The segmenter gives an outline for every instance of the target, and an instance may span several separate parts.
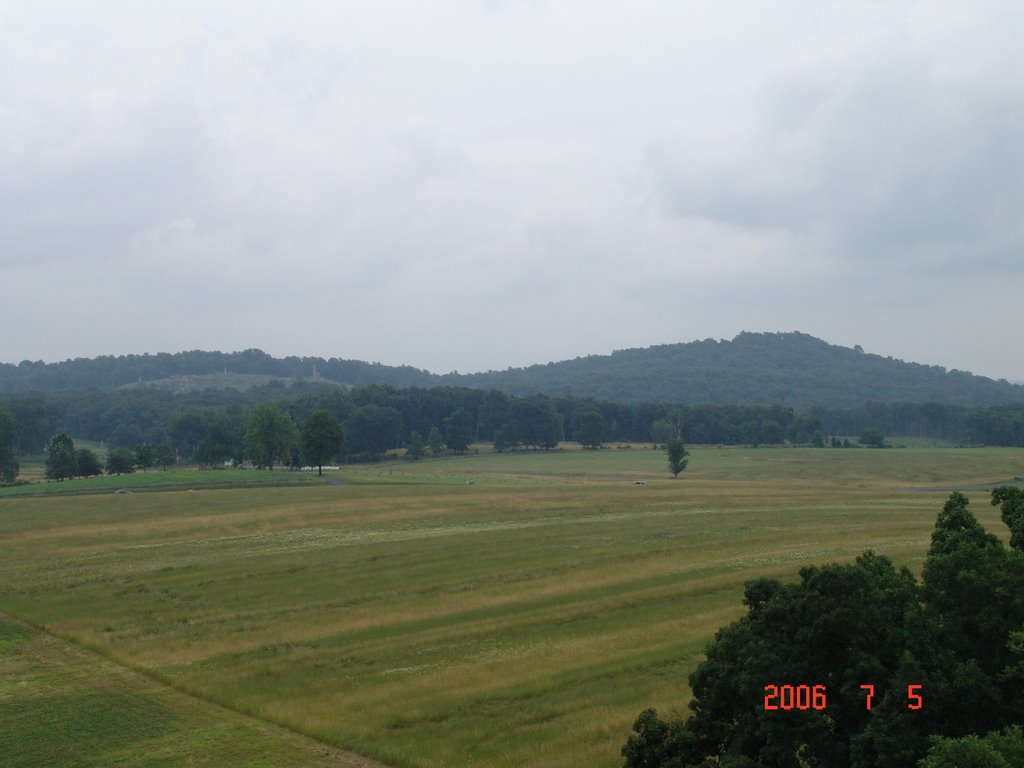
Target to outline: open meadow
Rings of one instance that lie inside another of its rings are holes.
[[[495,454],[351,467],[329,474],[335,485],[307,476],[297,486],[197,483],[166,489],[132,477],[118,481],[137,492],[33,496],[18,487],[0,496],[0,753],[14,766],[121,765],[365,765],[332,751],[345,748],[394,766],[564,767],[621,765],[620,749],[637,714],[647,707],[684,715],[689,697],[687,678],[716,629],[743,614],[742,583],[759,575],[794,580],[803,565],[849,560],[869,548],[918,573],[948,488],[1007,482],[1024,473],[1024,449],[924,448],[879,450],[692,448],[688,470],[673,481],[663,451],[636,448]],[[967,490],[973,510],[989,531],[1008,538],[985,490]]]

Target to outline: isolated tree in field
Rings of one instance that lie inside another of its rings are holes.
[[[432,456],[438,456],[444,451],[444,440],[440,431],[436,426],[432,426],[428,435],[427,442]]]
[[[670,470],[675,478],[686,468],[688,461],[687,457],[688,453],[682,440],[676,436],[668,440],[666,446]]]
[[[411,459],[417,460],[423,457],[425,453],[425,446],[422,435],[417,431],[411,432],[407,441],[407,451],[406,456]]]
[[[14,483],[19,469],[18,463],[16,459],[15,444],[16,435],[14,418],[5,412],[0,412],[0,485],[9,485]]]
[[[339,453],[344,443],[344,431],[332,413],[326,410],[317,410],[302,424],[301,433],[302,453],[304,460],[313,466],[318,466],[318,475],[322,475],[322,464]]]
[[[77,471],[77,457],[73,441],[64,432],[54,436],[47,447],[47,455],[44,468],[45,478],[59,480],[74,477]]]
[[[572,423],[573,437],[585,447],[596,448],[600,446],[605,426],[604,418],[598,410],[591,406],[585,406],[573,412]]]
[[[106,465],[106,470],[108,475],[117,475],[133,473],[136,465],[135,460],[135,455],[132,451],[122,448],[113,448],[108,451]]]
[[[272,469],[275,463],[289,457],[297,441],[297,433],[290,415],[281,412],[276,404],[268,402],[254,407],[250,412],[247,421],[243,440],[246,453],[256,467]]]
[[[166,471],[166,469],[176,463],[175,454],[168,444],[159,444],[154,450],[154,461],[155,465],[160,467],[162,471]]]
[[[80,448],[76,450],[77,470],[78,475],[85,477],[91,477],[98,476],[103,474],[103,466],[99,458],[95,452],[87,448]]]
[[[147,443],[141,443],[134,448],[134,454],[135,466],[145,471],[152,467],[155,462],[155,450]]]
[[[445,428],[445,441],[449,449],[459,453],[464,453],[475,438],[475,420],[472,414],[464,408],[458,408],[448,417],[444,420]]]

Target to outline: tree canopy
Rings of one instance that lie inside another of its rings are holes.
[[[457,408],[450,416],[445,419],[445,433],[444,440],[449,449],[457,453],[464,453],[475,438],[476,420],[465,408]]]
[[[44,474],[49,479],[63,480],[74,477],[77,472],[77,459],[75,447],[72,439],[62,432],[52,438],[47,447],[47,454],[44,467]]]
[[[135,466],[145,471],[152,467],[155,462],[155,449],[147,443],[141,443],[136,445],[133,452],[134,454]]]
[[[293,448],[297,443],[297,433],[290,415],[281,412],[276,403],[263,403],[250,411],[246,424],[244,442],[246,454],[257,468],[273,469],[274,463],[289,457]]]
[[[746,583],[744,599],[748,614],[719,631],[689,681],[693,693],[688,720],[662,720],[652,709],[641,714],[623,750],[626,768],[706,768],[711,765],[756,768],[795,768],[811,765],[839,768],[912,768],[934,748],[928,768],[959,763],[941,762],[947,752],[972,749],[979,754],[993,746],[968,743],[937,747],[932,737],[955,739],[997,731],[1020,722],[1024,716],[1024,551],[1006,548],[978,524],[961,493],[953,493],[938,516],[920,585],[906,568],[896,569],[889,559],[867,551],[852,564],[804,567],[796,585],[763,578]],[[1006,504],[1007,493],[999,489],[992,496]],[[865,686],[873,686],[870,704]]]
[[[501,428],[503,442],[510,444],[521,444],[525,446],[548,449],[556,447],[562,438],[563,417],[556,408],[554,402],[547,398],[535,397],[536,398],[515,399],[510,402],[508,409],[508,419]]]
[[[475,439],[500,442],[501,447],[557,445],[565,423],[569,439],[579,439],[577,414],[594,408],[604,421],[601,441],[665,443],[670,436],[683,437],[691,444],[768,444],[782,441],[807,445],[843,445],[843,439],[875,426],[887,435],[929,438],[963,444],[1024,446],[1024,405],[969,409],[932,403],[917,404],[868,402],[853,408],[816,408],[801,413],[790,407],[716,404],[618,403],[571,397],[525,399],[533,405],[520,405],[522,399],[499,392],[449,387],[399,389],[378,385],[346,389],[322,383],[297,383],[287,386],[269,384],[244,390],[226,389],[175,393],[158,389],[136,388],[0,395],[0,409],[14,419],[14,450],[17,457],[44,453],[51,437],[58,432],[113,447],[166,444],[182,463],[217,464],[227,460],[241,461],[245,452],[243,438],[250,410],[269,401],[300,423],[316,410],[329,410],[346,429],[348,460],[375,459],[389,449],[403,447],[412,431],[419,431],[433,451],[440,451],[447,419],[460,408],[473,419]]]
[[[600,446],[604,432],[605,424],[604,418],[596,407],[591,405],[585,405],[575,410],[571,422],[573,438],[585,447],[596,448]]]
[[[306,462],[318,468],[318,475],[322,475],[322,469],[323,463],[340,452],[344,444],[345,436],[343,430],[332,413],[326,410],[317,410],[302,425],[300,430],[303,456]]]
[[[669,439],[666,444],[666,448],[669,464],[669,468],[675,478],[686,468],[688,461],[687,457],[688,453],[682,440],[678,437],[674,437]]]
[[[14,484],[19,468],[16,455],[16,434],[14,421],[10,414],[0,411],[0,485]]]
[[[117,475],[133,473],[136,465],[136,461],[135,454],[127,449],[121,448],[113,448],[108,451],[106,462],[106,470],[108,475]]]
[[[82,477],[91,477],[98,476],[103,474],[103,466],[99,458],[95,452],[88,448],[83,447],[77,449],[76,453],[77,465],[77,474]]]

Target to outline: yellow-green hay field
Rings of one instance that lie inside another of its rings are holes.
[[[301,734],[399,766],[614,766],[635,715],[648,706],[684,715],[689,695],[686,680],[716,629],[742,614],[742,582],[763,574],[793,580],[802,565],[849,560],[869,547],[919,572],[935,518],[949,491],[915,489],[1003,482],[1023,473],[1024,450],[931,448],[876,450],[695,448],[683,476],[671,480],[663,453],[639,446],[631,449],[471,456],[350,468],[333,475],[347,484],[238,488],[0,498],[0,610],[49,633],[27,630],[30,640],[5,645],[0,631],[0,718],[42,696],[62,696],[88,710],[102,702],[80,694],[81,681],[27,672],[45,653],[102,654],[107,676],[133,674],[139,699],[173,730],[117,744],[122,763],[86,753],[81,765],[203,765],[223,744],[184,760],[164,759],[183,712],[159,697],[193,700],[207,728],[264,727],[268,743]],[[969,491],[974,511],[990,531],[1006,536],[985,490]],[[263,761],[227,758],[223,765],[292,766],[288,752],[265,747]],[[54,749],[31,723],[17,720],[2,739],[32,738]],[[13,764],[67,765],[43,760]]]

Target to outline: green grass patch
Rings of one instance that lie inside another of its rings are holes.
[[[0,649],[0,765],[11,768],[60,768],[114,765],[135,768],[163,766],[272,766],[276,768],[347,765],[373,768],[375,763],[336,751],[323,744],[195,698],[13,620],[0,616],[0,637],[16,637],[19,644]]]

